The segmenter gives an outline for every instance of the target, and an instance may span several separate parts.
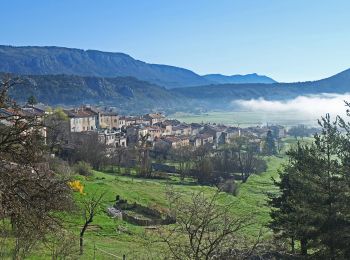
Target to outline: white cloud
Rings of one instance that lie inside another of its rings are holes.
[[[346,116],[346,109],[345,104],[343,100],[350,101],[350,93],[345,94],[323,94],[303,96],[299,96],[294,99],[283,101],[271,101],[263,99],[263,98],[247,100],[236,100],[232,102],[233,105],[241,109],[250,111],[265,112],[269,113],[270,112],[283,112],[294,113],[299,114],[301,118],[310,117],[317,117],[323,116],[327,113],[334,117],[337,115]]]

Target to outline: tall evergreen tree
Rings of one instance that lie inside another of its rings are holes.
[[[263,152],[264,154],[269,156],[274,155],[277,153],[276,147],[275,140],[273,136],[273,134],[271,130],[268,130],[266,137],[264,141]]]
[[[27,101],[28,105],[31,105],[32,106],[37,104],[38,102],[35,96],[31,95],[28,99]]]
[[[315,136],[315,142],[311,145],[299,145],[288,152],[289,162],[280,173],[280,181],[276,182],[281,194],[271,200],[270,205],[274,208],[271,213],[272,220],[271,225],[276,235],[293,240],[300,241],[302,254],[307,255],[307,249],[311,249],[316,257],[324,259],[349,259],[350,231],[350,208],[349,204],[350,198],[349,171],[350,159],[348,146],[349,140],[338,128],[338,120],[331,122],[329,115],[318,122],[322,128],[321,134]]]

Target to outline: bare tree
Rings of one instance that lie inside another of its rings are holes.
[[[121,171],[121,167],[123,162],[123,160],[126,156],[125,157],[127,150],[126,152],[127,148],[126,147],[118,146],[120,147],[116,147],[111,150],[110,162],[112,166],[112,170],[114,171],[114,166],[116,165],[118,168],[118,172],[120,175]]]
[[[51,153],[56,153],[60,154],[61,149],[62,145],[66,144],[69,140],[69,121],[68,117],[64,112],[62,109],[58,108],[54,110],[52,114],[51,114],[46,117],[44,122],[47,129],[47,144]]]
[[[139,172],[140,176],[147,177],[149,177],[151,173],[150,157],[149,152],[150,148],[148,143],[148,139],[150,135],[148,133],[145,135],[140,135],[140,136],[137,148],[138,154],[138,158]]]
[[[14,259],[25,256],[33,247],[37,242],[43,240],[47,234],[62,229],[61,225],[62,221],[54,212],[65,211],[72,209],[73,203],[71,195],[71,191],[67,184],[67,179],[50,170],[48,165],[45,160],[45,147],[42,134],[43,127],[42,122],[33,116],[26,115],[14,101],[9,98],[8,93],[9,89],[18,82],[7,78],[0,83],[0,219],[9,221],[10,225],[6,227],[14,240],[12,254]]]
[[[51,259],[54,260],[75,259],[78,259],[78,254],[79,250],[78,245],[76,238],[76,235],[66,230],[61,230],[54,234],[53,234],[47,238],[44,242],[45,245],[51,253]]]
[[[106,164],[107,160],[107,146],[99,141],[97,132],[85,132],[87,133],[71,134],[72,139],[72,143],[75,148],[73,154],[69,157],[72,162],[84,161],[89,163],[95,169],[99,170]]]
[[[84,235],[88,227],[93,221],[94,218],[98,212],[99,212],[102,201],[103,198],[105,193],[103,193],[98,196],[95,196],[95,195],[88,199],[84,201],[83,206],[83,213],[84,223],[80,232],[80,244],[79,242],[80,248],[80,255],[84,254],[83,253],[84,239]]]
[[[181,179],[183,180],[190,170],[192,162],[191,160],[193,152],[190,146],[180,146],[180,147],[172,149],[172,156],[177,164],[178,162],[178,169]]]
[[[266,163],[263,159],[259,158],[257,145],[250,140],[249,137],[241,136],[242,137],[237,137],[231,140],[231,152],[236,158],[234,161],[235,164],[238,164],[238,169],[241,174],[242,182],[246,182],[251,174],[256,173],[262,172],[267,169]]]
[[[221,255],[234,246],[238,237],[237,232],[251,223],[247,218],[234,218],[230,209],[231,205],[220,205],[218,201],[219,199],[219,193],[209,196],[205,196],[203,192],[193,193],[189,201],[173,191],[168,191],[168,198],[171,212],[176,219],[176,224],[170,228],[165,230],[161,233],[161,237],[168,247],[171,259],[212,259]]]

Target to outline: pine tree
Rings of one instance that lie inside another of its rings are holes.
[[[37,104],[38,103],[36,97],[32,95],[28,98],[27,102],[29,106],[30,104],[32,106]]]
[[[329,114],[319,122],[322,129],[321,133],[315,136],[315,142],[311,145],[299,145],[287,153],[290,159],[288,163],[280,173],[280,181],[276,182],[280,192],[279,196],[271,198],[270,205],[274,208],[271,213],[272,220],[271,226],[277,236],[291,239],[293,248],[294,240],[300,241],[302,254],[307,255],[307,249],[311,249],[316,257],[323,259],[349,259],[350,229],[350,194],[349,169],[350,161],[349,150],[349,138],[338,129],[338,121],[331,122]]]
[[[269,156],[274,155],[277,153],[275,141],[271,130],[270,129],[267,133],[266,137],[264,141],[263,152],[264,154]]]
[[[312,228],[310,226],[309,211],[307,207],[304,207],[304,202],[308,200],[308,192],[304,192],[310,188],[310,182],[306,179],[311,170],[310,165],[315,163],[315,160],[312,148],[302,145],[298,143],[297,147],[286,152],[290,159],[288,164],[279,172],[280,178],[279,182],[275,181],[275,185],[279,188],[280,192],[279,196],[271,198],[270,205],[274,208],[271,212],[272,221],[271,226],[277,237],[289,239],[293,254],[295,249],[295,243],[299,241],[302,255],[307,255],[308,241],[315,236]]]

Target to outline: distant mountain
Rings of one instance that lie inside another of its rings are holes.
[[[222,109],[229,108],[232,101],[240,99],[247,100],[252,99],[263,98],[269,100],[285,100],[294,98],[298,96],[303,95],[326,93],[338,93],[336,94],[350,93],[350,69],[349,69],[330,77],[316,81],[305,82],[287,83],[257,84],[222,84],[193,87],[172,89],[172,92],[186,97],[192,99],[200,100],[209,106]]]
[[[11,93],[12,97],[21,102],[26,101],[29,96],[33,95],[41,102],[54,106],[62,105],[98,104],[115,106],[120,111],[127,113],[140,113],[159,110],[162,111],[173,112],[180,111],[193,112],[214,109],[232,109],[232,101],[240,99],[247,100],[251,99],[264,98],[268,100],[287,100],[302,95],[325,93],[338,93],[340,94],[350,92],[350,69],[331,77],[321,80],[310,82],[259,84],[214,84],[203,86],[181,88],[177,88],[169,90],[160,86],[130,77],[105,78],[101,77],[85,77],[73,75],[33,75],[21,76],[22,83],[14,87]]]
[[[164,65],[150,64],[135,59],[126,54],[120,53],[103,52],[94,50],[86,50],[58,47],[16,47],[0,45],[0,71],[18,74],[37,75],[63,74],[83,76],[110,77],[125,77],[129,76],[169,88],[193,86],[210,84],[210,81],[189,70],[172,66]]]
[[[217,108],[224,109],[233,109],[230,105],[233,100],[263,98],[271,100],[287,100],[301,95],[325,93],[343,93],[350,92],[350,69],[325,79],[311,82],[283,83],[272,83],[270,78],[253,74],[239,76],[207,75],[202,77],[188,70],[171,66],[150,64],[136,60],[126,54],[64,48],[58,47],[20,47],[0,46],[0,72],[10,72],[20,76],[24,79],[23,83],[12,90],[11,95],[19,101],[24,101],[31,95],[36,96],[39,101],[52,105],[104,104],[116,106],[122,111],[139,113],[146,111],[158,110],[189,111]],[[231,84],[233,80],[241,80],[239,84]],[[255,80],[259,83],[247,83]],[[225,85],[221,82],[231,82]]]
[[[271,78],[268,77],[263,75],[259,75],[255,73],[251,74],[241,75],[236,75],[228,76],[220,74],[209,74],[202,76],[206,79],[211,82],[215,84],[237,84],[256,83],[260,83],[267,84],[276,83],[276,81]]]
[[[15,85],[10,91],[10,95],[19,102],[25,102],[29,96],[34,95],[40,102],[54,106],[76,106],[84,104],[97,104],[115,106],[120,111],[128,113],[139,113],[153,111],[178,111],[181,107],[185,110],[189,108],[191,104],[187,98],[179,94],[173,93],[166,89],[153,84],[130,77],[103,78],[99,77],[85,77],[73,75],[29,75],[20,77],[20,84]]]

